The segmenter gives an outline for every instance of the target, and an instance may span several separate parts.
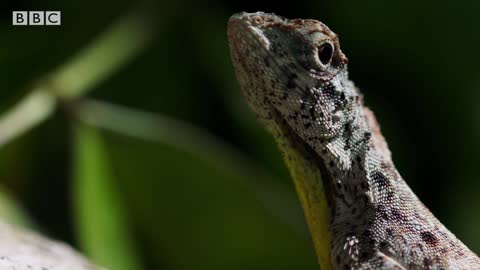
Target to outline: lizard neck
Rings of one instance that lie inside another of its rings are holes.
[[[412,269],[432,269],[436,267],[448,269],[463,269],[464,266],[476,265],[480,263],[479,258],[474,254],[438,221],[411,190],[395,168],[388,148],[373,114],[369,109],[360,104],[355,111],[351,122],[347,123],[341,136],[319,144],[309,144],[323,164],[318,163],[317,168],[324,171],[322,179],[328,193],[326,197],[329,211],[329,228],[332,239],[331,252],[332,263],[337,267],[347,261],[351,266],[359,263],[373,252],[381,252],[387,255]]]
[[[321,269],[326,270],[332,270],[331,257],[331,243],[332,237],[330,227],[330,212],[329,208],[331,199],[330,185],[331,181],[330,176],[316,152],[308,145],[291,129],[283,118],[278,113],[274,112],[271,119],[266,124],[267,128],[273,135],[291,175],[304,212]]]

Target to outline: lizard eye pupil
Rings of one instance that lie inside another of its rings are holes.
[[[329,43],[323,43],[318,49],[318,57],[320,61],[323,65],[325,65],[329,64],[332,58],[333,54],[333,46]]]

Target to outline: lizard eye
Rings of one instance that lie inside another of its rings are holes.
[[[329,43],[324,43],[318,47],[318,58],[323,65],[327,65],[330,63],[333,56],[334,48],[333,50],[333,45]]]

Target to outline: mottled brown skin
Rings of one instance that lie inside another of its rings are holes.
[[[320,162],[319,168],[322,172],[322,180],[326,188],[329,213],[329,229],[331,236],[331,261],[333,269],[480,269],[480,259],[443,226],[419,200],[396,170],[386,143],[372,112],[364,107],[360,92],[348,78],[347,67],[348,60],[340,49],[338,38],[330,29],[319,21],[298,19],[288,20],[272,14],[258,13],[238,13],[229,20],[228,33],[232,59],[241,88],[249,104],[260,120],[271,130],[282,128],[289,129],[290,140],[296,140],[310,150]]]

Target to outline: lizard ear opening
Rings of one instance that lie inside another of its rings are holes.
[[[318,50],[317,55],[318,53],[318,58],[323,65],[327,65],[331,62],[333,55],[334,50],[333,45],[327,42],[319,46],[317,50]]]

